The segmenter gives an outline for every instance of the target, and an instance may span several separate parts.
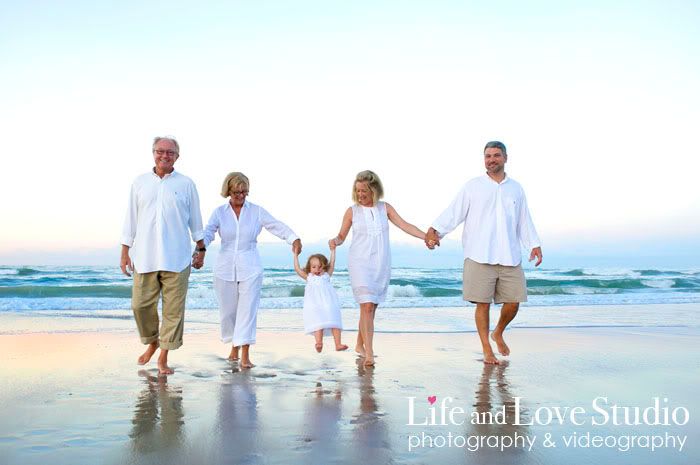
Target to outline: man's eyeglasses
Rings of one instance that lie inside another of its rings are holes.
[[[169,150],[157,149],[158,150],[153,150],[153,152],[160,156],[167,154],[169,156],[173,156],[177,155],[177,152],[173,150]]]

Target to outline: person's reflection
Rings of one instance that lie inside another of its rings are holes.
[[[360,412],[354,416],[350,423],[354,425],[353,438],[353,449],[351,453],[355,455],[355,459],[350,462],[354,463],[388,463],[392,461],[392,455],[388,438],[387,429],[383,418],[384,414],[379,409],[375,396],[375,390],[373,382],[374,366],[364,366],[362,357],[356,361],[359,384],[360,402]]]
[[[333,390],[325,388],[320,381],[312,393],[312,397],[306,401],[304,415],[304,435],[311,448],[309,454],[310,464],[329,463],[336,457],[340,431],[340,423],[342,416],[342,387],[336,386]]]
[[[183,443],[182,436],[182,430],[184,423],[184,416],[182,406],[182,388],[167,385],[167,376],[157,376],[145,370],[141,370],[137,373],[142,377],[145,387],[140,393],[135,405],[131,431],[129,435],[132,440],[132,446],[135,452],[141,454],[158,454],[165,452],[172,454]]]
[[[249,464],[260,463],[264,462],[262,454],[258,447],[259,426],[258,421],[258,404],[255,387],[255,381],[249,370],[239,371],[235,369],[232,377],[221,383],[219,390],[217,427],[219,436],[219,446],[215,454],[221,454],[214,463],[245,463]]]
[[[510,386],[506,377],[506,372],[508,365],[508,361],[502,361],[500,365],[484,364],[482,374],[477,385],[474,407],[480,418],[486,421],[476,424],[470,424],[471,430],[467,432],[467,436],[494,436],[499,437],[499,443],[507,436],[513,438],[517,434],[520,438],[516,444],[522,445],[524,437],[528,436],[528,426],[514,425],[515,419],[515,406],[514,397],[510,391]],[[504,463],[524,463],[529,456],[526,439],[524,447],[511,447],[502,451],[498,448],[483,447],[474,452],[481,463],[489,463],[493,460],[502,462],[505,457],[508,461]],[[505,414],[505,421],[499,417],[498,421],[502,424],[491,421],[496,413],[500,414],[503,410]]]

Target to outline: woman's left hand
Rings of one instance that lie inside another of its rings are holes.
[[[294,254],[300,254],[302,250],[302,244],[300,239],[296,239],[293,243],[292,246],[292,250]]]

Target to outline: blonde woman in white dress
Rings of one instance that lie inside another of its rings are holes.
[[[353,232],[348,258],[348,267],[354,298],[360,306],[360,316],[356,352],[365,358],[364,366],[374,366],[373,336],[374,332],[374,317],[377,306],[385,300],[390,279],[391,265],[391,256],[389,238],[389,221],[406,233],[425,241],[425,232],[404,220],[389,203],[379,201],[383,196],[383,187],[380,179],[374,172],[368,170],[358,173],[353,184],[352,198],[355,204],[346,210],[339,233],[329,244],[341,245],[345,240],[351,228]]]

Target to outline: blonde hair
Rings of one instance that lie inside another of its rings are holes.
[[[227,174],[223,182],[220,195],[225,198],[229,196],[231,191],[235,188],[241,185],[245,185],[246,190],[250,189],[249,188],[249,179],[243,173],[239,172],[232,172]]]
[[[352,192],[352,199],[356,205],[359,203],[356,191],[356,183],[361,182],[366,182],[373,195],[373,206],[383,197],[384,193],[382,182],[377,174],[370,170],[366,170],[358,173],[353,183]]]
[[[306,264],[303,270],[308,274],[311,270],[311,260],[315,258],[319,260],[323,271],[328,271],[329,266],[329,262],[327,258],[322,254],[314,254],[309,256]]]

